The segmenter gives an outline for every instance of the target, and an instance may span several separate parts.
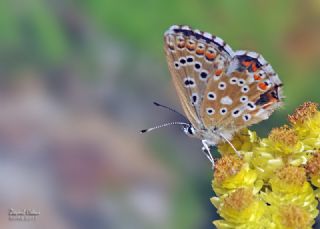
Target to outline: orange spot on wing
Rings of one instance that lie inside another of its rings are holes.
[[[204,54],[204,50],[198,49],[196,50],[196,54],[200,55]]]
[[[206,52],[205,56],[209,59],[210,59],[210,60],[215,58],[216,56],[216,54],[212,53]]]
[[[267,85],[263,82],[262,82],[258,84],[258,87],[263,90],[266,90],[267,89]]]
[[[259,75],[255,74],[254,75],[254,79],[257,80],[261,80],[262,79]]]
[[[243,61],[242,64],[246,67],[248,68],[251,64],[253,62],[249,61]]]
[[[256,64],[254,62],[251,67],[254,73],[255,71],[256,73],[257,69]]]
[[[219,69],[215,71],[215,75],[217,76],[221,75],[222,71],[223,70]]]
[[[193,44],[188,44],[186,45],[189,50],[194,50],[195,49],[195,45]]]

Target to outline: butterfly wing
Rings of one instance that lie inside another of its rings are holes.
[[[209,129],[216,128],[230,136],[235,132],[240,129],[259,122],[268,118],[275,109],[281,105],[282,101],[282,93],[281,88],[282,84],[278,76],[271,67],[260,54],[254,52],[236,51],[229,65],[219,80],[210,79],[207,86],[203,102],[201,106],[201,113],[205,127]],[[215,93],[215,98],[214,100],[209,97],[210,93]]]
[[[203,103],[204,95],[209,82],[214,78],[220,78],[225,69],[229,66],[233,56],[233,52],[230,46],[228,45],[220,38],[207,33],[196,30],[192,30],[189,26],[171,26],[164,36],[164,47],[169,68],[176,90],[184,111],[192,125],[197,129],[203,129],[204,125],[203,119],[205,114],[201,110],[201,106]]]
[[[230,139],[234,133],[240,129],[259,122],[268,118],[275,109],[281,105],[282,101],[282,84],[279,78],[272,68],[260,54],[254,52],[240,51],[233,52],[230,46],[225,43],[222,39],[208,33],[197,30],[193,30],[187,26],[172,26],[164,35],[165,44],[164,47],[169,68],[176,89],[184,111],[192,125],[201,132],[200,138],[205,139],[214,144],[222,140],[222,137]]]

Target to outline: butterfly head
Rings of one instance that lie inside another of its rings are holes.
[[[185,125],[183,128],[183,130],[186,135],[191,136],[191,137],[196,135],[196,131],[194,127],[193,128],[192,124],[188,124],[190,125]]]

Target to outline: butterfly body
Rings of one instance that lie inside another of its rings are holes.
[[[172,76],[173,82],[184,111],[191,125],[185,128],[185,133],[190,136],[199,138],[207,145],[216,145],[224,141],[229,141],[236,132],[244,128],[268,118],[274,110],[282,105],[282,84],[278,76],[268,62],[258,53],[246,51],[233,51],[231,47],[220,38],[205,32],[191,29],[189,26],[181,26],[173,25],[164,33],[164,47],[169,69]]]

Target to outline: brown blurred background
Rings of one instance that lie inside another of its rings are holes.
[[[185,24],[219,35],[235,49],[247,49],[259,52],[270,62],[283,81],[286,100],[284,108],[274,113],[270,119],[252,127],[263,137],[271,128],[286,121],[286,117],[297,105],[308,100],[319,102],[320,52],[320,2],[316,0],[287,0],[199,1],[141,0],[137,1],[121,0],[116,1],[6,0],[0,2],[0,196],[0,228],[98,228],[126,229],[157,228],[181,229],[212,228],[211,222],[216,214],[209,200],[213,194],[211,187],[212,172],[209,163],[201,152],[200,142],[185,136],[179,128],[171,127],[145,135],[139,135],[138,130],[161,123],[180,120],[175,114],[153,106],[151,102],[156,101],[181,110],[168,72],[162,47],[163,32],[172,24]],[[20,209],[33,209],[41,212],[36,221],[30,222],[8,221],[9,208]]]

